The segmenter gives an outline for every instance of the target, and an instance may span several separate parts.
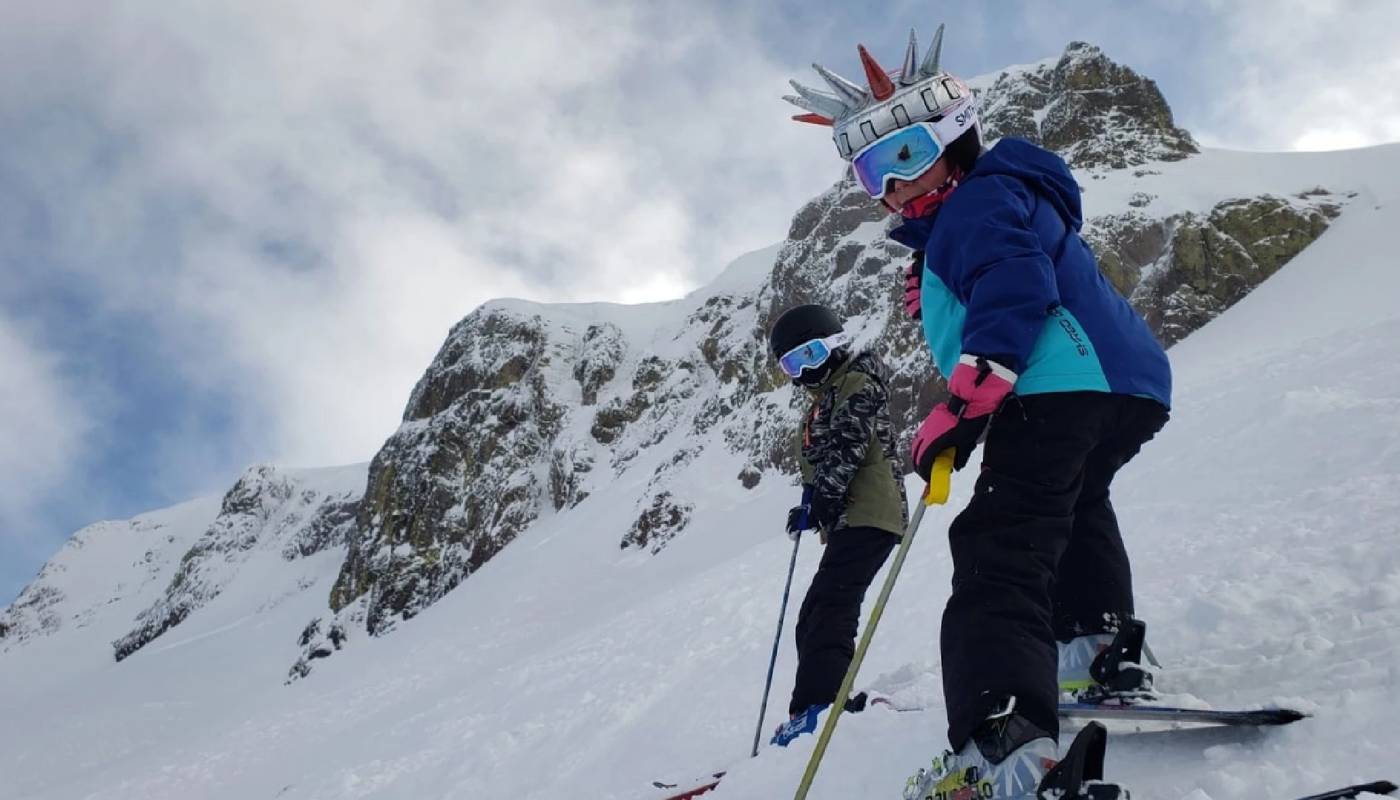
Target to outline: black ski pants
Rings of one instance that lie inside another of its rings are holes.
[[[797,672],[789,707],[789,714],[796,714],[813,705],[833,703],[853,656],[863,599],[871,582],[899,540],[895,534],[871,527],[852,527],[835,531],[830,535],[817,571],[803,601],[796,624]]]
[[[1058,734],[1057,640],[1108,629],[1106,620],[1132,616],[1133,600],[1129,562],[1109,497],[1112,478],[1167,421],[1168,409],[1149,399],[1103,393],[1075,392],[1011,397],[991,421],[984,446],[983,465],[970,504],[952,523],[949,534],[954,571],[951,594],[941,625],[941,651],[950,743],[958,750],[1000,701],[1015,695],[1017,713],[1054,736]]]

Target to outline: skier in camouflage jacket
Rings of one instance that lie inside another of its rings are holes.
[[[798,667],[789,707],[790,720],[778,729],[773,741],[782,745],[801,734],[815,730],[818,715],[834,701],[853,654],[861,607],[867,589],[903,533],[907,520],[906,500],[888,405],[888,369],[874,352],[852,353],[840,322],[828,308],[810,305],[788,310],[775,322],[770,344],[783,369],[811,397],[797,434],[796,448],[803,481],[803,501],[789,512],[788,535],[798,537],[805,530],[819,530],[826,549],[800,609],[796,629]]]

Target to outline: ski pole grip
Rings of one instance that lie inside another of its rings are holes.
[[[955,448],[947,448],[936,456],[931,470],[929,482],[924,497],[924,503],[929,506],[936,505],[941,505],[947,502],[951,486],[951,476],[954,468]]]

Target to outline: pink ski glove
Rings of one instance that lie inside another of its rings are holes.
[[[1012,389],[1017,378],[1015,373],[996,362],[972,355],[963,354],[949,382],[950,399],[936,406],[920,426],[914,437],[911,454],[917,472],[926,482],[929,478],[935,457],[948,448],[956,448],[954,468],[959,470],[963,468],[984,432],[992,414],[996,412]]]
[[[907,267],[905,273],[904,307],[908,316],[918,321],[921,317],[921,284],[924,256],[924,252],[916,251],[914,259]]]

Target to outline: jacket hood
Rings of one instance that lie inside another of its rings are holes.
[[[1056,208],[1068,228],[1079,232],[1083,221],[1079,187],[1065,162],[1056,154],[1020,138],[1008,137],[999,141],[997,145],[979,156],[972,171],[962,180],[964,184],[982,176],[1004,175],[1016,178],[1029,186]],[[922,250],[929,239],[938,211],[927,217],[909,220],[890,232],[892,239],[915,250]]]
[[[994,147],[979,157],[965,181],[975,180],[978,176],[1005,175],[1019,179],[1056,207],[1067,226],[1076,231],[1080,230],[1083,220],[1079,186],[1062,158],[1055,153],[1018,138],[1004,138]]]
[[[865,374],[883,384],[887,383],[890,375],[889,369],[878,355],[871,351],[857,353],[851,360],[849,370]]]

